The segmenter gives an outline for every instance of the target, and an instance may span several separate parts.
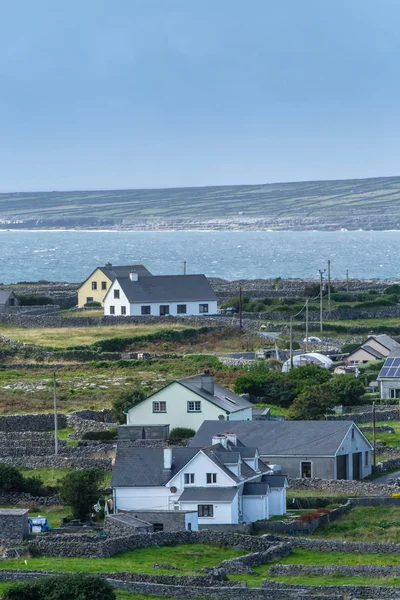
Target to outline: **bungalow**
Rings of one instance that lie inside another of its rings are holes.
[[[115,512],[139,511],[143,509],[153,511],[197,511],[199,525],[228,524],[250,522],[286,512],[286,493],[287,481],[285,476],[273,474],[260,458],[258,448],[247,448],[237,443],[237,437],[233,434],[213,436],[210,447],[148,448],[128,447],[118,445],[111,485],[113,492]]]
[[[262,461],[270,465],[278,464],[289,477],[298,478],[318,477],[324,479],[361,479],[371,474],[371,460],[373,447],[353,421],[262,421],[256,420],[251,422],[229,422],[229,431],[235,433],[243,445],[258,448]],[[226,423],[215,421],[205,421],[199,429],[189,445],[193,447],[200,447],[209,444],[214,436],[225,433],[227,429]]]
[[[116,277],[104,298],[104,314],[119,316],[192,316],[213,315],[217,313],[217,297],[207,279],[204,275],[181,275],[143,276],[136,270],[132,270],[129,275]]]
[[[345,365],[356,365],[367,362],[371,360],[379,360],[389,356],[390,353],[396,349],[400,349],[400,344],[394,340],[389,336],[385,334],[379,335],[370,335],[365,342],[364,342],[344,359]]]
[[[377,378],[379,385],[381,399],[400,399],[400,348],[392,352],[388,358],[386,358],[385,362]]]
[[[207,372],[203,374],[176,380],[151,395],[142,401],[136,404],[126,411],[127,417],[127,425],[169,425],[170,429],[177,427],[187,427],[197,430],[205,420],[231,421],[244,420],[252,420],[252,411],[253,405],[248,401],[216,383],[211,373]]]
[[[130,272],[134,270],[141,276],[151,276],[151,274],[142,264],[135,264],[127,266],[114,266],[108,261],[104,267],[97,267],[78,288],[78,307],[82,307],[89,302],[98,302],[103,305],[104,298],[112,283],[118,277],[129,277]]]

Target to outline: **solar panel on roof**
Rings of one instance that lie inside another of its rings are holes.
[[[387,367],[383,367],[380,372],[379,375],[379,377],[387,377],[387,375],[389,368]]]
[[[396,359],[392,358],[387,358],[384,365],[386,367],[388,367],[392,365],[394,360]]]
[[[395,377],[395,375],[397,371],[397,367],[392,367],[394,366],[390,367],[389,367],[387,376],[390,377]]]
[[[400,366],[400,358],[393,358],[393,361],[392,366]]]
[[[400,375],[400,366],[396,368],[396,372],[394,376],[395,377],[399,377]]]

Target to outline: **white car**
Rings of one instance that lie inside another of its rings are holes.
[[[308,340],[308,343],[321,343],[321,339],[317,337],[313,336],[311,336],[307,338],[304,338],[303,343],[306,343]]]

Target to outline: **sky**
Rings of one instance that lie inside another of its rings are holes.
[[[399,35],[400,1],[394,0],[2,0],[0,7],[0,191],[146,188],[240,184],[400,175],[400,40]]]

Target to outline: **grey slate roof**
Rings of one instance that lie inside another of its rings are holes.
[[[102,272],[106,275],[112,280],[121,277],[129,277],[130,271],[136,271],[140,277],[152,275],[144,265],[140,264],[132,264],[134,265],[115,266],[111,265],[111,268],[105,267],[99,267]]]
[[[5,289],[7,290],[0,290],[0,305],[6,304],[6,303],[10,297],[11,296],[13,296],[13,290],[9,290]]]
[[[283,488],[287,482],[287,477],[284,475],[264,474],[262,477],[262,482],[264,482],[268,483],[269,487],[272,488]]]
[[[374,335],[370,336],[367,340],[372,338],[389,350],[393,350],[397,348],[400,348],[400,344],[390,337],[389,335],[385,334],[381,334],[379,335]]]
[[[214,382],[214,395],[208,392],[201,387],[201,375],[198,375],[176,380],[186,388],[194,392],[203,398],[215,404],[227,412],[231,413],[248,408],[252,408],[253,405],[242,397],[235,394],[229,389],[225,388]],[[201,446],[207,445],[206,443]]]
[[[111,487],[130,487],[159,486],[164,485],[177,473],[186,465],[189,460],[199,452],[199,448],[172,448],[172,470],[164,470],[164,465],[163,448],[141,448],[117,446],[117,451],[115,463],[112,473]]]
[[[386,356],[368,344],[363,344],[356,350],[362,349],[367,352],[373,356],[378,359],[381,359],[385,357]]]
[[[267,494],[269,490],[269,485],[265,482],[257,482],[253,483],[252,482],[248,483],[245,483],[243,487],[243,496],[263,496]]]
[[[236,433],[241,442],[247,446],[257,446],[261,456],[269,457],[280,456],[293,456],[301,454],[311,456],[334,456],[349,429],[353,423],[352,421],[335,421],[232,421],[228,423],[221,421],[204,421],[194,437],[190,443],[190,447],[197,447],[204,446],[209,443],[213,435],[225,433],[229,431]]]
[[[184,490],[178,500],[184,502],[228,502],[232,500],[238,492],[238,488],[228,488],[208,487],[204,488],[198,487],[186,487]]]
[[[140,519],[129,514],[117,513],[119,514],[108,515],[107,518],[108,519],[119,522],[134,528],[143,527],[147,526],[148,528],[153,526],[149,523]]]
[[[128,275],[117,277],[117,281],[130,303],[178,302],[203,301],[216,301],[217,297],[205,275],[168,275],[145,277],[139,276],[138,281],[132,281]]]

